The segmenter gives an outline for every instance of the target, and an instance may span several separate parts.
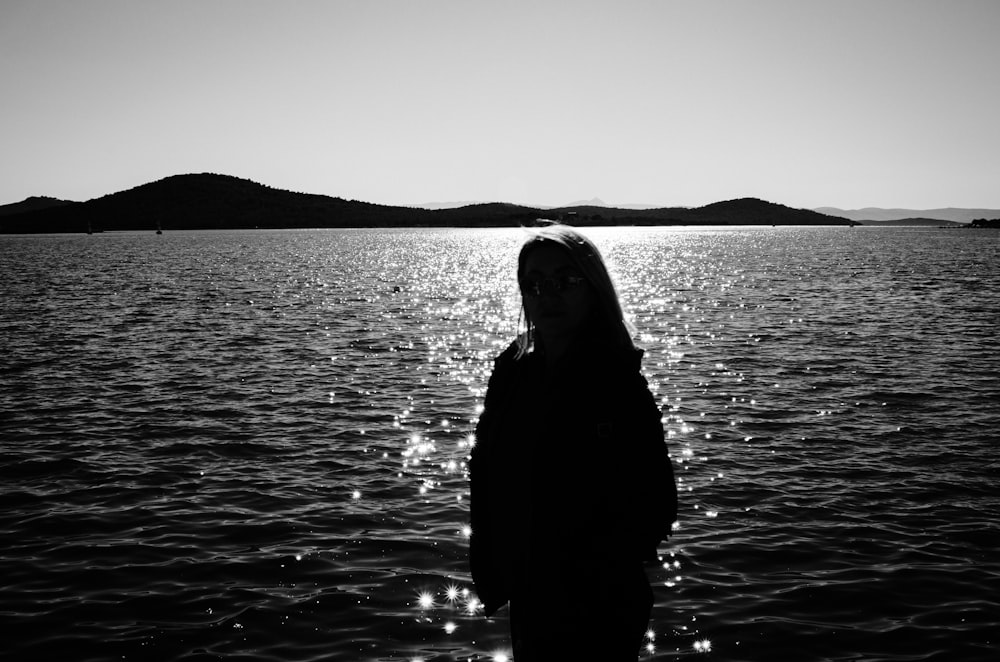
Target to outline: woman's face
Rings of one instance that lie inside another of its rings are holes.
[[[542,242],[529,250],[525,257],[523,272],[521,276],[521,289],[525,310],[543,341],[565,340],[579,332],[588,321],[596,305],[596,299],[592,286],[587,282],[566,251],[556,244]]]

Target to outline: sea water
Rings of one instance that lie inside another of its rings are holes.
[[[524,230],[407,229],[142,233],[0,237],[0,599],[2,660],[511,660],[505,612],[486,621],[467,572],[468,454],[491,363],[517,330],[516,252]],[[994,660],[1000,649],[1000,498],[998,492],[1000,234],[986,230],[736,227],[732,228],[596,228],[587,231],[606,255],[645,352],[644,371],[659,403],[680,489],[680,522],[649,574],[657,597],[640,660]],[[560,610],[560,596],[539,585],[537,598]]]

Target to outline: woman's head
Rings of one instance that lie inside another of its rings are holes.
[[[619,349],[634,349],[630,328],[625,320],[615,288],[602,257],[594,244],[573,228],[561,224],[530,229],[531,235],[521,248],[518,260],[518,280],[521,287],[523,310],[527,326],[527,337],[521,352],[526,352],[532,342],[539,339],[544,345],[546,335],[575,335],[585,331],[598,337],[602,342]]]

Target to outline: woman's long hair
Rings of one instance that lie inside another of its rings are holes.
[[[524,276],[526,256],[534,249],[545,243],[555,244],[567,252],[575,265],[593,289],[596,296],[599,331],[605,336],[604,341],[610,343],[609,349],[621,351],[634,351],[636,347],[633,340],[634,328],[625,318],[616,289],[603,259],[597,247],[587,238],[570,226],[553,224],[536,228],[527,228],[530,235],[521,248],[518,259],[517,277],[520,284]],[[523,291],[521,312],[526,328],[518,335],[519,346],[518,359],[529,352],[535,343],[535,327],[523,302]]]

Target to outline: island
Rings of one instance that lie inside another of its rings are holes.
[[[159,231],[207,229],[281,229],[378,227],[511,227],[534,224],[540,217],[580,226],[747,225],[859,225],[856,221],[752,198],[743,198],[692,208],[625,209],[584,205],[552,209],[544,209],[505,203],[472,204],[455,208],[433,210],[413,207],[389,206],[328,196],[275,189],[259,183],[227,175],[206,173],[177,175],[83,202],[33,197],[21,203],[0,206],[0,233],[61,233],[141,230]]]

